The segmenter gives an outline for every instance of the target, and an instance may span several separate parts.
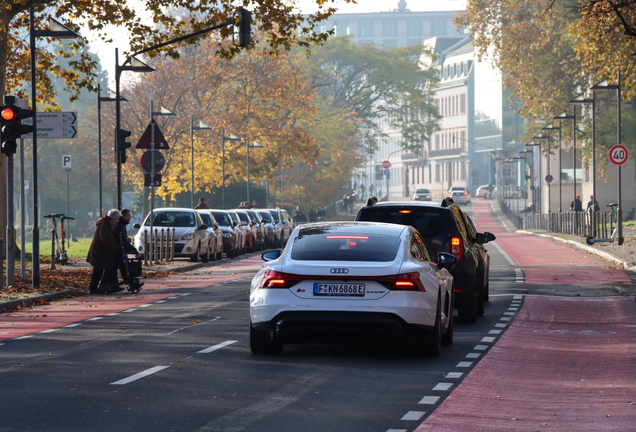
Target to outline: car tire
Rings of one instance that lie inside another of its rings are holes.
[[[201,261],[204,263],[206,263],[210,261],[210,246],[208,242],[208,247],[206,252],[205,254],[201,256]]]
[[[436,358],[441,355],[442,336],[441,315],[441,300],[438,294],[437,309],[435,323],[433,329],[424,332],[420,337],[416,337],[413,347],[412,352],[416,357],[427,357]]]
[[[196,251],[190,258],[191,262],[195,262],[195,263],[199,262],[200,258],[200,245],[201,244],[197,245]]]
[[[453,341],[454,331],[454,304],[453,295],[451,290],[450,298],[450,302],[447,313],[448,315],[448,325],[445,332],[443,332],[441,339],[441,346],[448,346],[452,345]]]
[[[476,291],[473,291],[470,296],[462,301],[458,306],[458,315],[461,321],[464,323],[470,324],[475,322],[477,318],[477,306]]]
[[[283,344],[272,335],[260,333],[255,330],[253,326],[250,321],[250,349],[253,354],[280,354],[283,349]]]

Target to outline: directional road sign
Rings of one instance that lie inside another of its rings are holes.
[[[611,162],[616,165],[622,165],[627,161],[628,157],[628,151],[624,146],[620,145],[614,145],[609,151],[609,157]]]
[[[136,146],[137,149],[151,149],[152,129],[154,124],[154,149],[165,150],[169,149],[169,146],[154,119],[153,119],[139,140],[138,144]]]
[[[74,126],[43,126],[37,126],[37,138],[75,138],[77,135],[77,128]],[[30,137],[33,134],[29,134]]]
[[[140,160],[143,171],[148,174],[151,174],[152,170],[152,162],[154,159],[154,173],[158,173],[161,172],[165,165],[165,159],[162,153],[158,150],[147,150],[142,156],[141,160]],[[154,158],[152,157],[154,152]]]
[[[57,125],[64,126],[77,125],[77,112],[37,112],[37,123],[39,128],[41,124],[42,125]],[[25,119],[24,124],[32,125],[32,118],[27,118],[29,119]]]

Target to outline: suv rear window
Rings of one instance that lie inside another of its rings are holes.
[[[379,235],[371,235],[323,234],[314,234],[312,235],[299,235],[294,241],[291,253],[292,260],[308,261],[312,260],[325,261],[344,261],[389,262],[394,260],[402,240],[398,237]]]
[[[452,228],[451,223],[452,219],[448,213],[448,209],[434,207],[414,206],[412,207],[366,207],[361,210],[356,220],[360,221],[375,222],[380,222],[405,225],[414,227],[421,235],[426,237],[442,235],[448,235]]]

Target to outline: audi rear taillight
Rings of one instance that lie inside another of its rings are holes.
[[[455,236],[451,238],[451,254],[452,254],[458,259],[456,260],[461,260],[463,256],[463,249],[462,245],[461,238],[457,236]]]
[[[289,288],[298,283],[301,279],[306,278],[305,276],[297,275],[290,274],[271,270],[267,270],[263,278],[261,283],[260,288]]]
[[[421,291],[424,292],[426,291],[420,279],[420,276],[418,272],[413,272],[409,273],[405,273],[396,275],[373,277],[370,279],[374,279],[387,288],[393,290]]]

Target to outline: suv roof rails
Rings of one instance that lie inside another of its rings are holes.
[[[366,206],[371,206],[375,205],[378,201],[377,197],[376,196],[372,196],[368,198]]]
[[[454,204],[454,199],[453,201],[452,197],[447,197],[443,199],[441,205],[443,207],[448,207],[452,204]]]

